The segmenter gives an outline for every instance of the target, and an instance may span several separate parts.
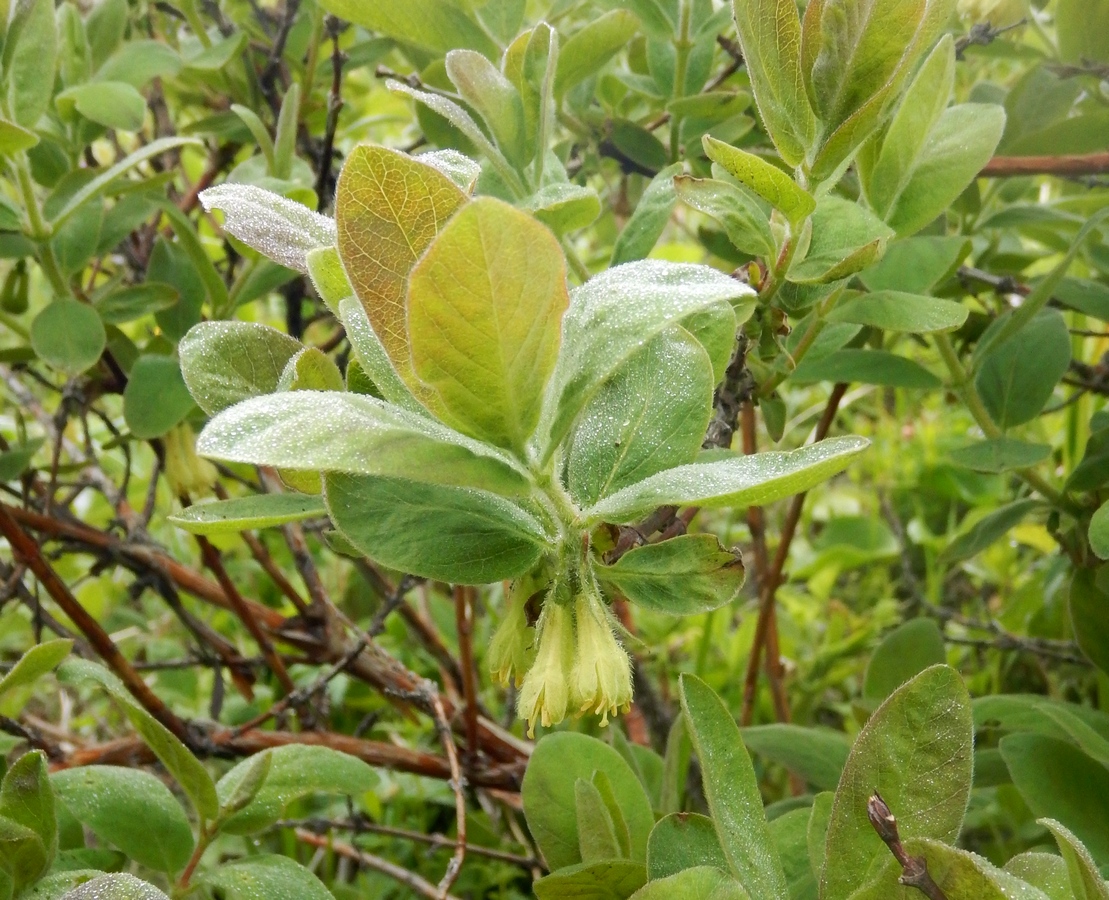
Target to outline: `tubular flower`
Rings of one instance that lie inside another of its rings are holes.
[[[518,714],[528,722],[528,735],[533,738],[536,721],[547,727],[565,719],[569,702],[569,670],[574,649],[573,628],[570,610],[563,605],[549,600],[544,605],[538,627],[538,646],[535,660],[524,679],[517,703]]]
[[[492,678],[506,687],[513,679],[516,687],[520,687],[533,656],[535,631],[528,625],[526,610],[527,595],[514,584],[514,589],[508,594],[506,614],[493,636],[488,653],[488,664]]]
[[[198,456],[195,447],[195,433],[186,421],[173,427],[164,437],[165,457],[165,475],[176,497],[188,496],[193,499],[210,494],[219,474],[211,462]]]
[[[575,600],[576,642],[574,660],[570,680],[571,703],[582,713],[591,711],[602,716],[601,725],[607,724],[608,717],[630,709],[632,697],[631,664],[626,652],[616,639],[601,601],[595,594],[583,593]]]

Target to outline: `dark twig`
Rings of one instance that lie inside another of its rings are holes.
[[[466,750],[465,761],[467,768],[478,752],[478,722],[479,710],[477,700],[477,688],[472,645],[474,614],[473,608],[476,592],[474,588],[457,584],[453,589],[453,595],[459,651],[459,662],[461,670],[466,742]]]
[[[874,793],[869,799],[867,805],[867,814],[871,825],[902,867],[902,874],[898,880],[901,884],[918,890],[931,900],[948,900],[947,896],[929,874],[926,860],[922,857],[913,857],[908,854],[901,842],[895,817],[888,806],[878,793]]]

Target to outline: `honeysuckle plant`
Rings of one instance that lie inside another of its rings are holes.
[[[520,687],[518,711],[532,726],[556,724],[569,714],[615,715],[632,703],[631,666],[610,606],[614,596],[677,615],[711,610],[734,599],[745,577],[739,555],[708,534],[690,534],[613,553],[619,532],[663,506],[733,507],[768,501],[804,490],[844,468],[867,441],[845,436],[792,451],[752,455],[701,448],[713,409],[713,391],[736,351],[737,330],[755,311],[754,291],[744,283],[707,266],[645,260],[608,268],[571,289],[558,237],[530,213],[496,198],[470,195],[475,168],[457,154],[416,156],[367,144],[352,152],[339,178],[334,222],[260,188],[227,184],[206,191],[201,200],[224,213],[226,232],[285,265],[306,271],[344,327],[354,352],[344,374],[326,355],[264,325],[242,322],[209,322],[196,325],[180,343],[182,372],[196,402],[212,417],[198,438],[197,451],[208,458],[275,468],[295,492],[193,506],[175,521],[196,532],[270,524],[327,514],[336,546],[402,572],[456,584],[512,583],[489,656],[493,674]]]

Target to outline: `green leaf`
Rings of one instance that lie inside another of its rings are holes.
[[[562,343],[540,431],[544,459],[548,459],[570,429],[581,410],[602,384],[651,338],[692,315],[728,300],[735,301],[737,325],[747,320],[753,310],[752,289],[709,267],[645,260],[607,269],[571,292],[570,306],[563,317]]]
[[[1038,416],[1053,394],[1056,385],[1067,371],[1071,357],[1070,335],[1063,315],[1058,310],[1048,309],[1040,312],[1016,334],[1000,345],[995,345],[981,361],[975,379],[975,385],[993,421],[1004,429],[1024,424]],[[993,328],[1002,328],[1009,314],[995,321]],[[1029,358],[1036,358],[1036,367],[1026,365]]]
[[[130,286],[114,291],[95,301],[94,306],[102,321],[107,324],[123,324],[171,307],[177,302],[180,296],[176,288],[168,284],[148,281],[142,284]]]
[[[1070,886],[1076,900],[1109,900],[1109,885],[1102,879],[1099,871],[1088,851],[1079,839],[1062,824],[1051,818],[1045,818],[1039,820],[1054,836],[1066,865],[1070,882]]]
[[[506,158],[517,168],[525,166],[534,152],[528,145],[523,104],[519,93],[509,80],[481,53],[465,49],[452,49],[445,56],[446,72],[461,96],[482,118]]]
[[[1004,130],[1005,116],[1002,107],[986,104],[963,104],[946,109],[924,143],[910,177],[885,218],[899,236],[906,236],[920,230],[944,212],[972,181],[993,154]]]
[[[430,415],[425,407],[417,401],[394,367],[384,347],[371,325],[361,301],[354,297],[349,297],[339,302],[339,320],[343,325],[357,359],[370,379],[386,400],[409,411],[426,417]]]
[[[720,223],[728,239],[737,250],[750,255],[771,258],[775,255],[774,240],[767,217],[757,203],[742,190],[729,183],[714,179],[700,179],[680,174],[673,180],[677,194],[684,203],[710,216]]]
[[[922,857],[926,862],[928,872],[948,900],[1047,900],[1041,892],[1006,871],[996,868],[984,858],[938,841],[925,839],[911,839],[904,842],[907,854]],[[918,889],[901,884],[902,865],[887,854],[885,863],[879,872],[860,889],[851,895],[854,900],[914,900],[921,895]]]
[[[939,388],[942,383],[936,376],[917,362],[884,350],[856,349],[851,348],[835,351],[819,359],[806,358],[791,375],[791,380],[796,383],[823,382],[855,382],[900,388],[925,390]]]
[[[803,727],[790,724],[780,723],[744,728],[741,733],[749,751],[779,764],[820,790],[833,790],[838,783],[851,746],[842,734],[825,728]]]
[[[1109,501],[1099,507],[1090,520],[1088,535],[1091,548],[1100,559],[1109,559]]]
[[[851,894],[875,858],[890,853],[867,820],[867,799],[877,791],[896,814],[902,840],[919,837],[952,842],[960,830],[971,787],[973,734],[969,695],[959,675],[950,667],[934,665],[897,690],[875,712],[855,741],[835,796],[826,840],[826,857],[821,876],[821,900],[842,900]]]
[[[858,275],[860,279],[870,291],[902,291],[914,294],[929,294],[935,286],[954,274],[958,266],[971,250],[970,240],[960,236],[924,236],[895,241],[887,247],[881,259]]]
[[[908,89],[883,138],[873,168],[861,164],[861,177],[868,200],[879,215],[887,215],[911,176],[927,138],[948,104],[954,83],[955,51],[952,36],[946,34],[921,67]]]
[[[683,165],[676,163],[662,169],[651,181],[643,192],[633,213],[618,236],[614,245],[609,265],[613,266],[646,258],[654,247],[668,223],[677,199],[674,183],[675,177],[682,171]]]
[[[59,212],[54,214],[50,223],[53,229],[58,229],[65,220],[88,201],[104,192],[119,177],[132,168],[149,159],[187,145],[196,145],[201,142],[189,137],[167,137],[156,139],[142,146],[117,163],[98,174],[72,195]]]
[[[645,860],[648,838],[654,823],[654,817],[649,799],[631,768],[616,750],[597,739],[570,732],[549,734],[539,742],[529,761],[522,785],[522,802],[529,829],[552,871],[581,863],[580,843],[574,798],[574,786],[579,778],[592,782],[595,773],[604,772],[627,824],[631,843],[631,859],[641,863]]]
[[[579,852],[583,862],[589,864],[628,857],[628,847],[621,847],[617,832],[617,825],[610,813],[598,788],[591,782],[578,778],[574,786],[575,809],[579,838]],[[626,824],[621,817],[620,825],[626,842],[628,836]]]
[[[157,355],[142,355],[133,363],[123,397],[124,418],[133,436],[139,439],[149,439],[161,436],[184,419],[194,407],[194,402],[182,375],[177,358]]]
[[[191,533],[204,535],[234,533],[249,530],[268,528],[299,521],[326,516],[326,509],[320,496],[294,493],[271,493],[254,495],[228,500],[195,504],[183,510],[179,514],[167,517],[168,521]]]
[[[695,504],[711,508],[763,505],[779,498],[803,492],[843,470],[852,458],[869,447],[869,442],[859,437],[839,437],[791,451],[761,453],[749,456],[737,455],[702,463],[695,463],[667,470],[609,496],[584,513],[587,521],[621,523],[633,522],[659,506]]]
[[[30,0],[15,6],[7,31],[3,57],[6,86],[6,108],[15,124],[32,130],[47,110],[53,94],[57,61],[57,42],[54,0]]]
[[[1109,41],[1106,36],[1109,25],[1109,4],[1102,0],[1061,0],[1055,11],[1055,25],[1058,41],[1060,58],[1066,62],[1078,64],[1093,62],[1109,62]]]
[[[374,331],[403,381],[411,388],[417,383],[410,356],[406,304],[409,273],[447,220],[466,202],[466,196],[446,175],[408,155],[381,147],[362,145],[352,151],[341,172],[336,189],[335,209],[339,252],[347,274]]]
[[[1069,598],[1069,608],[1072,627],[1077,641],[1084,654],[1103,672],[1109,673],[1109,596],[1099,586],[1096,579],[1097,571],[1080,567],[1074,571]]]
[[[81,659],[69,659],[58,669],[58,680],[68,684],[94,683],[104,688],[121,707],[142,739],[178,783],[201,817],[210,821],[218,815],[218,802],[214,783],[203,766],[177,738],[134,700],[121,681],[101,665]]]
[[[700,449],[712,411],[713,372],[710,360],[700,343],[682,328],[673,325],[640,348],[601,387],[583,409],[566,449],[567,485],[574,499],[586,505],[662,470],[692,461]]]
[[[743,56],[760,116],[768,133],[782,157],[792,167],[802,162],[813,140],[816,124],[803,77],[801,59],[801,28],[796,4],[791,0],[734,0],[734,13]]]
[[[339,318],[340,314],[339,308],[342,301],[355,297],[354,292],[344,269],[336,247],[317,247],[305,253],[304,262],[313,286],[332,314]]]
[[[247,834],[262,830],[277,822],[288,804],[301,797],[316,793],[339,794],[355,797],[376,787],[380,781],[377,773],[365,762],[353,756],[327,747],[304,744],[291,744],[262,752],[270,758],[269,770],[251,801],[222,824],[221,830],[234,834]],[[253,757],[242,761],[221,778],[216,789],[221,805],[226,807],[246,779],[256,772],[257,762]]]
[[[566,182],[555,182],[545,186],[529,198],[523,206],[537,219],[559,236],[586,227],[597,219],[601,211],[600,198],[594,189]]]
[[[268,854],[262,854],[223,863],[204,872],[196,881],[206,889],[207,896],[217,896],[231,900],[256,900],[263,897],[267,900],[334,900],[333,895],[311,871],[288,857]]]
[[[871,657],[864,676],[863,697],[875,704],[883,701],[902,685],[932,665],[942,664],[947,660],[942,631],[933,619],[918,618],[904,622],[884,637]]]
[[[941,560],[947,564],[953,564],[971,558],[1001,538],[1020,522],[1038,505],[1038,501],[1031,498],[1025,498],[1002,506],[980,519],[969,529],[956,536],[941,554]]]
[[[986,696],[975,699],[973,703],[974,718],[977,729],[994,729],[1010,732],[1029,732],[1069,740],[1091,757],[1109,767],[1109,715],[1077,705],[1037,695],[1010,694]]]
[[[816,900],[817,894],[816,877],[809,860],[807,842],[807,832],[811,811],[808,807],[804,806],[789,811],[772,819],[769,824],[772,838],[777,853],[782,861],[791,900]]]
[[[829,194],[818,202],[811,218],[812,235],[805,255],[796,259],[789,269],[788,277],[791,282],[807,284],[830,283],[861,271],[881,256],[892,231],[876,217],[860,205]]]
[[[5,893],[10,897],[13,889],[18,894],[25,887],[42,877],[48,869],[51,859],[40,836],[32,829],[4,816],[0,816],[0,893]]]
[[[651,882],[632,895],[631,900],[711,900],[748,900],[748,894],[740,883],[729,875],[719,869],[706,866],[700,866],[677,873],[666,878]]]
[[[71,375],[79,374],[97,363],[106,345],[106,332],[98,314],[92,306],[67,298],[55,300],[40,311],[31,324],[30,335],[32,348],[43,361]]]
[[[495,57],[499,51],[490,37],[466,11],[466,7],[449,0],[376,0],[372,3],[366,3],[361,0],[324,0],[320,5],[335,16],[367,29],[429,51],[443,53],[454,48],[464,47],[479,51],[490,57]]]
[[[273,766],[273,754],[268,752],[259,752],[250,757],[243,771],[224,785],[220,799],[220,829],[232,814],[240,812],[257,797]],[[217,782],[217,795],[222,791]]]
[[[522,453],[538,421],[543,392],[558,355],[561,317],[569,302],[562,251],[551,232],[524,213],[494,198],[481,198],[468,203],[441,232],[411,272],[407,303],[407,320],[412,361],[417,376],[430,388],[430,408],[444,421],[466,434]]]
[[[672,813],[659,820],[651,832],[647,852],[647,869],[651,881],[666,878],[681,871],[701,866],[709,866],[726,871],[729,867],[711,818],[694,813]]]
[[[169,900],[164,893],[149,883],[127,873],[112,873],[93,878],[77,886],[64,895],[64,900]]]
[[[549,547],[547,535],[533,517],[506,499],[484,491],[446,485],[434,485],[400,479],[330,473],[325,478],[325,496],[330,517],[335,526],[360,551],[390,568],[424,577],[461,584],[484,584],[515,577],[528,570]]]
[[[811,869],[818,877],[824,866],[827,833],[831,818],[831,814],[834,803],[834,793],[830,791],[825,791],[817,794],[813,799],[807,831],[807,843]]]
[[[55,639],[38,644],[26,651],[11,669],[0,680],[0,696],[15,688],[30,685],[57,666],[69,654],[74,641],[66,639]]]
[[[485,488],[510,495],[527,494],[531,485],[521,465],[495,448],[455,432],[437,423],[372,397],[332,391],[294,391],[251,398],[221,412],[206,425],[197,442],[197,452],[210,458],[264,466],[404,478],[427,483]]]
[[[1109,863],[1109,829],[1105,821],[1104,810],[1109,800],[1109,771],[1072,744],[1054,737],[1038,734],[1010,734],[1000,741],[1000,750],[1014,784],[1033,813],[1038,816],[1049,814],[1062,823],[1082,841],[1096,860]]]
[[[532,884],[537,900],[626,900],[645,884],[646,878],[644,867],[640,861],[613,860],[562,867]]]
[[[702,680],[685,673],[679,681],[682,710],[702,769],[702,782],[723,852],[733,873],[745,887],[753,900],[779,900],[787,895],[784,873],[771,840],[754,771],[735,722],[721,701]]]
[[[996,473],[1035,466],[1051,456],[1052,450],[1048,445],[1027,442],[1004,436],[999,438],[980,441],[952,451],[948,455],[951,460],[958,465],[976,471],[988,473]]]
[[[59,93],[55,101],[60,113],[66,118],[72,109],[88,120],[109,128],[132,132],[140,130],[144,123],[146,111],[146,101],[142,94],[128,83],[117,81],[97,81],[72,87]]]
[[[58,771],[49,779],[57,795],[71,813],[101,840],[118,848],[141,865],[166,873],[177,873],[187,864],[195,844],[188,820],[178,801],[159,779],[144,771],[113,766],[94,765]]]
[[[258,323],[221,321],[200,323],[192,327],[180,342],[178,349],[183,377],[195,401],[207,414],[215,414],[243,400],[274,393],[287,362],[303,348],[300,342],[273,328]]]
[[[96,72],[94,84],[109,82],[123,82],[140,90],[156,78],[172,77],[180,71],[182,64],[179,54],[167,44],[156,40],[130,40],[122,45]]]
[[[626,553],[613,566],[597,565],[595,569],[598,578],[605,583],[614,586],[632,603],[672,615],[689,615],[705,612],[730,603],[737,597],[744,581],[744,567],[739,552],[724,550],[716,536],[705,534],[679,536],[662,542],[634,548]]]
[[[708,157],[782,213],[792,224],[797,225],[817,208],[817,204],[813,196],[796,184],[790,176],[775,166],[754,155],[706,135],[703,139],[703,146]],[[764,0],[781,5],[777,0]],[[745,1],[738,0],[737,7]]]
[[[632,13],[623,9],[614,9],[590,21],[570,36],[560,48],[554,85],[554,94],[560,100],[569,89],[588,78],[596,76],[608,61],[625,47],[637,30],[639,22]]]
[[[951,330],[961,327],[968,315],[968,310],[962,303],[925,296],[893,291],[877,291],[840,302],[827,317],[828,321],[853,323],[895,332],[926,333]]]
[[[46,756],[40,749],[24,754],[10,765],[0,785],[0,819],[12,822],[33,832],[41,842],[43,871],[49,867],[57,851],[58,835],[54,795],[50,786]],[[27,856],[20,855],[20,864],[26,864],[29,873],[39,853],[36,846]],[[0,868],[4,867],[5,850],[0,849]],[[12,868],[23,869],[21,865]]]
[[[28,441],[0,454],[0,484],[15,480],[28,470],[35,454],[44,443],[44,439],[40,438]]]
[[[304,273],[308,272],[306,255],[313,250],[335,246],[337,239],[336,222],[299,203],[253,185],[228,183],[204,190],[198,197],[207,211],[219,210],[224,213],[224,231],[280,265]]]
[[[37,134],[6,119],[0,118],[0,156],[11,156],[21,151],[35,146],[39,141]]]
[[[1052,853],[1028,851],[1010,858],[1003,867],[1005,871],[1010,873],[1043,892],[1051,900],[1073,900],[1066,863],[1061,857]]]

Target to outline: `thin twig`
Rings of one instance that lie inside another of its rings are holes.
[[[930,900],[948,900],[947,896],[929,874],[926,860],[922,857],[913,857],[908,854],[901,842],[895,817],[881,796],[876,792],[867,801],[867,814],[871,825],[902,867],[902,874],[899,879],[900,884],[917,889]]]
[[[453,589],[457,634],[459,649],[459,661],[461,669],[466,741],[466,753],[465,757],[467,768],[478,752],[478,717],[479,713],[477,701],[476,675],[474,665],[472,641],[473,635],[473,606],[475,590],[470,586],[457,585]]]

